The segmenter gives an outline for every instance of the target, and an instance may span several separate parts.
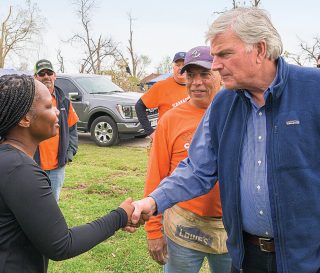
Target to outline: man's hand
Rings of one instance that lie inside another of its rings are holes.
[[[146,198],[136,201],[132,202],[132,204],[134,207],[134,211],[132,215],[131,220],[133,224],[137,224],[143,222],[143,223],[149,219],[153,214],[156,210],[156,205],[155,200],[151,197],[146,197]]]
[[[149,239],[147,240],[149,253],[153,260],[155,260],[158,264],[163,265],[166,263],[168,258],[167,245],[166,239],[163,236],[162,238],[154,239]]]

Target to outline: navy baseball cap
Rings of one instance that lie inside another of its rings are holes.
[[[184,60],[186,55],[186,52],[177,52],[174,56],[173,61],[171,62],[175,62],[179,60]]]
[[[199,46],[193,48],[186,53],[186,55],[183,68],[181,70],[181,74],[183,74],[186,70],[188,66],[193,64],[196,65],[200,66],[207,69],[211,69],[213,58],[210,54],[210,47],[206,46]]]

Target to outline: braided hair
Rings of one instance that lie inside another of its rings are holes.
[[[34,80],[31,76],[21,75],[5,75],[0,77],[0,139],[3,139],[10,130],[11,129],[18,124],[21,119],[27,114],[31,107],[34,99],[35,93],[35,85]]]

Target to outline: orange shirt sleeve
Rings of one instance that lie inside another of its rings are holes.
[[[160,96],[159,92],[161,91],[161,86],[160,81],[159,83],[155,83],[148,91],[141,96],[141,99],[147,108],[157,108],[159,105]]]
[[[151,152],[149,157],[148,168],[145,187],[144,191],[144,195],[147,196],[154,190],[155,190],[160,183],[162,179],[169,175],[170,170],[171,152],[171,145],[168,141],[167,130],[163,123],[164,119],[162,119],[158,125],[152,145]],[[161,224],[162,215],[158,215],[151,218],[145,225],[145,229],[147,233],[147,239],[155,239],[163,237],[162,230],[162,222]]]
[[[69,128],[76,124],[79,120],[79,119],[73,107],[71,101],[70,104],[68,116],[68,126]]]

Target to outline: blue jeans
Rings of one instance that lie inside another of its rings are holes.
[[[65,166],[51,170],[47,170],[46,173],[47,173],[49,177],[51,182],[51,186],[52,192],[57,202],[58,202],[62,186],[63,186],[65,175]]]
[[[196,273],[200,271],[203,261],[206,256],[210,267],[210,273],[229,273],[231,268],[231,259],[229,254],[214,254],[206,253],[184,247],[177,244],[171,240],[167,236],[168,254],[169,255],[168,262],[164,266],[164,273]]]

